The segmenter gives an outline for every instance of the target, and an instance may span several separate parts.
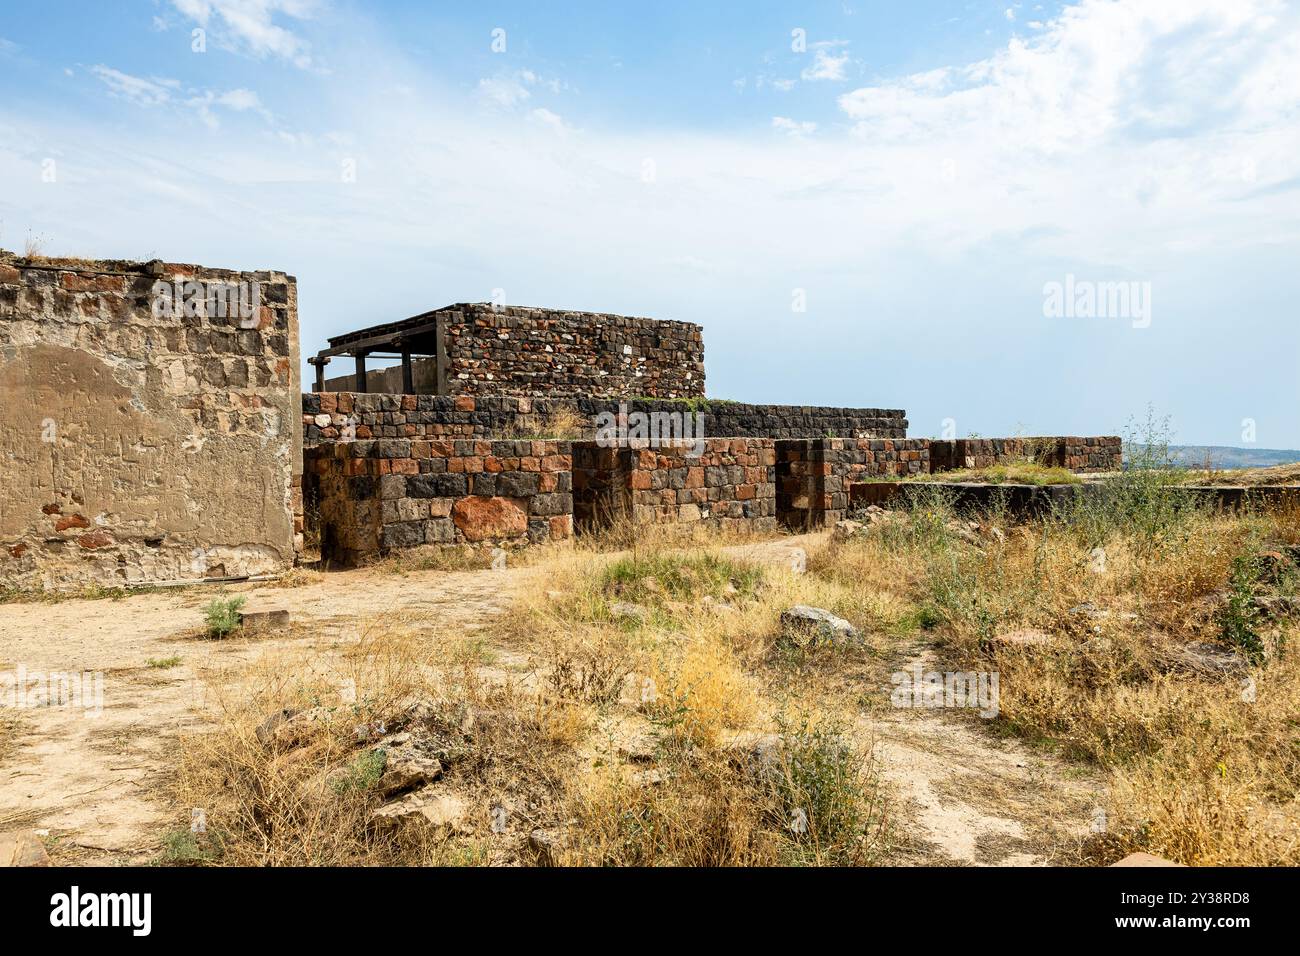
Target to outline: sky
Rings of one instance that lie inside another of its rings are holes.
[[[297,277],[303,357],[332,335],[462,301],[489,301],[693,321],[704,326],[708,395],[741,401],[907,409],[913,436],[1126,433],[1152,409],[1179,442],[1300,449],[1300,4],[1263,0],[1084,0],[1080,3],[934,2],[431,3],[328,0],[120,0],[116,3],[0,0],[0,248],[96,258],[162,259],[231,268],[283,270]]]

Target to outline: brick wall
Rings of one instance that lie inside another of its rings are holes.
[[[705,439],[700,456],[691,453],[696,449],[690,445],[653,448],[603,448],[592,442],[574,443],[574,494],[575,520],[582,526],[604,523],[614,516],[625,515],[638,523],[705,522],[730,528],[775,529],[776,523],[775,447],[772,439],[740,438]]]
[[[1079,473],[1118,471],[1122,466],[1122,439],[1117,436],[1069,437],[1064,436],[1013,438],[980,438],[931,441],[931,455],[934,471],[968,468],[984,468],[999,464],[1030,461],[1047,466],[1061,467]]]
[[[584,439],[594,439],[599,414],[671,412],[688,413],[698,408],[705,437],[819,438],[830,434],[845,438],[862,437],[905,438],[908,423],[903,410],[893,409],[766,405],[716,401],[690,403],[666,400],[614,400],[585,397],[547,399],[500,396],[442,396],[339,392],[306,393],[302,397],[304,435],[308,445],[341,437],[343,429],[350,425],[356,438],[389,437],[492,437],[507,434],[544,434],[548,424],[562,417],[581,425]]]
[[[777,507],[782,523],[793,528],[811,527],[839,520],[848,508],[848,484],[873,477],[902,476],[928,473],[930,469],[930,441],[926,439],[857,439],[823,438],[813,439],[779,440],[775,443],[776,455]]]
[[[296,287],[294,278],[278,272],[232,272],[185,264],[18,257],[0,250],[0,393],[5,404],[0,433],[0,585],[61,588],[271,573],[288,567],[293,561],[292,481],[302,462]],[[213,284],[258,283],[257,309],[218,316]],[[156,309],[155,283],[195,283],[172,307]]]
[[[692,323],[606,314],[511,306],[494,309],[490,303],[460,303],[426,313],[421,319],[446,321],[447,390],[449,394],[624,396],[633,395],[666,398],[690,398],[704,395],[704,353],[701,327]],[[368,390],[396,386],[400,373],[379,369],[367,373]],[[326,380],[326,389],[339,390],[355,388],[355,377],[346,375]],[[428,384],[433,374],[430,360],[415,361],[415,380]]]
[[[317,497],[322,529],[322,558],[351,565],[390,551],[427,545],[470,544],[514,545],[572,536],[572,460],[570,443],[563,441],[507,441],[379,439],[323,443],[306,451],[306,462]]]

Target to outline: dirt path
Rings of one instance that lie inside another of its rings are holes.
[[[493,571],[396,573],[374,569],[331,573],[300,587],[248,586],[228,589],[246,596],[249,607],[288,607],[295,626],[275,637],[211,642],[199,638],[203,607],[215,594],[209,589],[142,594],[119,600],[70,600],[55,604],[0,605],[0,672],[102,672],[102,712],[44,706],[20,712],[18,737],[7,756],[0,757],[0,830],[20,826],[49,831],[55,863],[142,862],[156,854],[161,834],[176,822],[161,787],[181,731],[202,720],[202,676],[208,669],[251,660],[273,649],[292,647],[329,655],[378,615],[400,615],[441,632],[474,633],[504,611],[525,588],[541,587],[535,567]],[[873,739],[882,777],[896,801],[896,821],[904,840],[898,861],[961,864],[1043,864],[1051,847],[1087,826],[1097,786],[1017,744],[1000,741],[969,719],[941,711],[887,708],[863,724]],[[825,539],[817,533],[727,547],[732,556],[788,566]]]
[[[390,573],[373,571],[337,572],[300,587],[247,586],[227,589],[247,597],[247,607],[287,607],[295,623],[288,636],[215,642],[199,639],[203,607],[215,594],[211,589],[140,594],[119,600],[70,600],[56,604],[12,604],[0,606],[0,672],[103,674],[102,707],[39,707],[19,712],[18,740],[0,767],[0,830],[20,826],[46,830],[57,839],[51,851],[56,862],[102,862],[106,859],[144,859],[156,852],[159,836],[172,820],[160,787],[180,731],[201,722],[202,674],[209,669],[252,659],[275,648],[296,647],[327,654],[379,615],[400,614],[460,633],[471,633],[505,609],[533,574],[530,568],[499,571]]]
[[[978,718],[941,709],[889,708],[871,724],[880,773],[896,800],[895,814],[902,818],[900,857],[926,863],[1018,866],[1050,864],[1057,849],[1086,833],[1101,795],[1101,784],[1095,777],[1012,739],[1000,739],[979,725]],[[909,670],[918,662],[924,671],[939,670],[931,647],[919,646],[902,669]]]

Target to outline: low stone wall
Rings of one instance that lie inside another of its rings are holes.
[[[428,545],[487,544],[510,546],[551,539],[564,539],[572,536],[572,460],[570,443],[563,441],[494,441],[382,439],[330,442],[306,450],[306,459],[320,510],[322,559],[350,565],[396,550]]]
[[[1061,467],[1077,473],[1091,473],[1117,471],[1122,468],[1122,439],[1116,436],[1075,437],[1054,436],[1014,438],[981,438],[931,441],[932,471],[940,471],[964,468],[985,468],[1000,464],[1029,461],[1049,467]]]
[[[648,399],[616,400],[593,398],[542,399],[501,396],[447,396],[338,392],[321,392],[302,395],[303,426],[306,445],[348,436],[359,438],[399,437],[416,438],[487,438],[513,434],[542,435],[559,421],[579,430],[581,439],[595,440],[601,414],[627,419],[637,414],[703,415],[690,421],[707,437],[819,438],[829,434],[845,438],[870,437],[904,439],[908,423],[903,410],[894,409],[767,405],[701,400],[693,402]]]
[[[688,444],[655,448],[605,448],[592,443],[574,443],[574,491],[575,517],[580,527],[597,526],[623,514],[638,523],[707,522],[723,527],[763,530],[776,528],[775,443],[769,438],[704,439],[702,450]]]
[[[856,439],[824,438],[813,439],[780,440],[775,443],[777,467],[777,512],[783,524],[792,528],[801,529],[839,520],[849,508],[848,483],[871,477],[894,476],[930,473],[930,443],[928,439]]]

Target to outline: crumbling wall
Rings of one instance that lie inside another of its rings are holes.
[[[431,545],[465,544],[510,546],[571,537],[573,504],[570,443],[562,441],[494,441],[384,439],[328,442],[306,450],[306,461],[319,502],[322,559],[350,566],[393,551]]]
[[[0,585],[45,588],[123,584],[269,573],[289,567],[295,557],[291,481],[301,466],[301,417],[295,279],[278,272],[235,272],[182,264],[28,258],[0,252],[0,572]],[[258,291],[247,316],[235,307],[219,309],[214,289],[240,285]],[[160,300],[156,288],[179,281],[192,295]]]

